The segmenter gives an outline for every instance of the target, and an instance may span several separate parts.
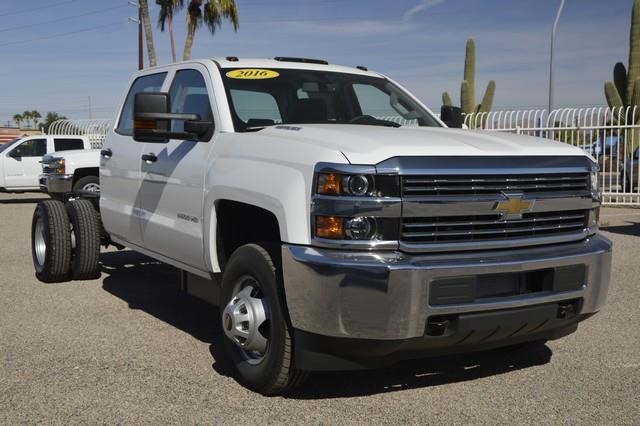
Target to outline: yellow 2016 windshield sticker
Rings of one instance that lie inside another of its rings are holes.
[[[277,72],[272,70],[262,69],[236,69],[226,73],[227,77],[235,79],[249,79],[253,80],[260,79],[268,79],[277,78],[280,74]]]

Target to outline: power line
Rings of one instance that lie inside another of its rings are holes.
[[[43,25],[62,21],[82,17],[87,16],[112,10],[120,8],[127,7],[127,5],[120,5],[118,6],[112,7],[99,10],[96,10],[76,15],[67,16],[51,20],[36,22],[38,23],[30,23],[26,25]],[[25,26],[25,24],[16,26],[0,29],[0,33],[3,32],[19,29],[23,29]]]
[[[36,41],[45,40],[61,37],[74,34],[93,31],[122,24],[124,22],[118,21],[120,22],[116,22],[100,26],[96,26],[89,28],[61,33],[54,34],[40,37],[26,40],[21,40],[5,43],[0,44],[0,47],[11,45],[28,43]]]
[[[55,7],[59,5],[70,3],[75,1],[77,0],[65,0],[67,1],[62,1],[57,3],[53,3],[45,6],[41,6],[36,9],[33,7],[30,8],[17,11],[0,14],[0,17],[8,16],[26,13],[33,13],[34,11],[38,11],[44,9]]]

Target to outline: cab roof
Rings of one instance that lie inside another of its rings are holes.
[[[272,59],[268,58],[247,58],[229,57],[221,57],[211,58],[221,69],[236,68],[270,68],[291,69],[316,70],[346,73],[370,76],[375,77],[381,77],[382,75],[378,73],[369,71],[364,67],[353,67],[329,64],[322,60],[317,59],[276,57]]]

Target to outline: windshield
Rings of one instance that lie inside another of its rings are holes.
[[[436,119],[401,89],[387,79],[353,74],[310,70],[282,69],[223,69],[222,74],[236,132],[253,131],[275,124],[296,124],[309,123],[332,124],[362,124],[394,127],[407,126],[440,126]]]
[[[10,146],[14,144],[20,140],[22,138],[16,138],[4,144],[0,145],[0,152],[4,151],[5,150]]]

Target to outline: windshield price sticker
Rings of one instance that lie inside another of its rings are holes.
[[[272,70],[262,69],[236,69],[226,73],[227,77],[235,79],[253,79],[251,80],[277,78],[280,74],[277,72]]]

